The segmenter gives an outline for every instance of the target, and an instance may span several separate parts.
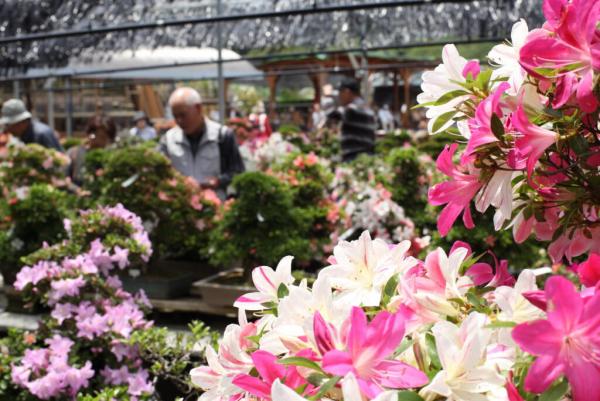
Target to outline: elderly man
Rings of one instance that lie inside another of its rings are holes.
[[[53,148],[59,151],[64,151],[55,134],[53,129],[47,125],[32,119],[32,115],[26,108],[23,102],[18,99],[10,99],[3,103],[2,107],[0,123],[5,126],[5,130],[16,137],[25,144],[36,143],[49,148]]]
[[[198,92],[191,88],[183,87],[174,91],[169,99],[169,104],[176,122],[177,126],[168,131],[160,140],[160,149],[165,155],[170,158],[175,168],[183,174],[195,178],[203,188],[214,189],[222,200],[226,198],[226,190],[235,175],[244,171],[244,167],[233,131],[205,117],[203,113],[202,100]]]

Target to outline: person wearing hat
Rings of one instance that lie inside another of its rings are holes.
[[[139,111],[135,113],[133,120],[135,127],[131,128],[130,132],[131,136],[139,137],[141,139],[145,141],[151,140],[157,137],[156,131],[150,123],[149,119],[143,111]]]
[[[374,112],[370,109],[360,94],[360,82],[353,78],[345,78],[338,87],[339,92],[338,97],[340,105],[343,107],[341,130],[341,142],[342,160],[345,162],[351,161],[357,157],[360,153],[374,154],[375,148],[375,140],[376,120]]]
[[[26,108],[23,102],[19,99],[10,99],[3,103],[1,113],[0,124],[5,125],[5,130],[16,137],[25,144],[36,143],[46,147],[55,149],[62,152],[64,151],[51,127],[37,120],[33,119],[31,114]]]

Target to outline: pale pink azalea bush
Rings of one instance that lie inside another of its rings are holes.
[[[448,179],[430,189],[429,200],[433,205],[445,205],[438,221],[439,232],[445,236],[461,214],[466,227],[472,228],[471,201],[477,211],[483,213],[491,206],[497,210],[494,219],[496,229],[512,229],[515,240],[520,243],[533,234],[537,240],[549,242],[548,251],[554,262],[568,261],[591,252],[600,252],[599,188],[600,142],[598,79],[600,71],[600,2],[593,0],[544,0],[543,10],[547,20],[543,27],[529,31],[525,21],[519,21],[513,28],[511,45],[498,45],[488,54],[493,68],[483,69],[477,61],[468,61],[460,56],[453,45],[447,45],[444,50],[443,65],[423,75],[423,92],[417,100],[426,108],[431,133],[446,131],[457,135],[467,146],[459,149],[458,143],[449,145],[438,157],[437,167]]]
[[[448,254],[440,248],[430,251],[423,260],[410,256],[410,241],[390,245],[364,232],[357,241],[338,243],[328,266],[321,271],[311,288],[305,281],[296,282],[292,276],[292,257],[284,257],[275,270],[265,266],[256,268],[252,275],[257,292],[241,296],[234,305],[239,309],[240,323],[228,326],[217,350],[207,349],[207,365],[193,368],[191,380],[204,390],[201,401],[312,401],[481,400],[537,400],[540,393],[549,398],[550,393],[576,401],[591,401],[600,398],[600,387],[589,383],[599,381],[600,326],[593,311],[599,298],[594,286],[579,290],[572,282],[560,276],[549,277],[543,290],[538,285],[553,271],[549,268],[522,271],[516,280],[509,274],[507,261],[490,258],[491,265],[472,253],[468,244],[457,241]],[[600,265],[594,257],[582,268],[590,278],[600,272]],[[258,320],[248,322],[245,311],[253,311]]]
[[[406,215],[404,208],[392,199],[392,194],[381,183],[373,184],[376,180],[373,172],[369,171],[367,179],[360,177],[353,166],[338,166],[335,170],[334,179],[331,185],[332,190],[331,195],[335,202],[339,211],[336,216],[340,220],[331,237],[333,242],[350,233],[359,233],[365,230],[369,232],[373,238],[377,238],[390,242],[398,243],[404,240],[409,240],[413,243],[412,251],[416,254],[429,244],[430,236],[419,236],[414,223],[411,218]]]
[[[50,308],[49,316],[44,318],[36,337],[44,342],[25,351],[25,355],[11,367],[13,383],[42,400],[61,399],[73,399],[78,394],[90,394],[107,386],[122,386],[131,400],[146,400],[154,393],[153,385],[135,347],[126,343],[134,331],[151,327],[152,323],[145,318],[145,311],[151,307],[143,292],[133,295],[123,290],[117,273],[126,271],[133,262],[146,261],[150,258],[152,251],[147,232],[143,229],[141,218],[118,205],[80,212],[80,216],[72,221],[65,221],[65,228],[71,237],[62,243],[42,249],[27,258],[35,262],[20,271],[14,286],[30,303],[40,303]]]

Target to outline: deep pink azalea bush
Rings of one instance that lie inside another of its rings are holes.
[[[444,47],[443,63],[434,70],[423,75],[423,93],[418,96],[419,103],[428,108],[429,130],[432,134],[445,131],[456,134],[467,146],[463,148],[456,143],[447,146],[437,158],[438,168],[448,179],[430,189],[429,200],[433,205],[445,205],[438,219],[439,232],[445,236],[461,213],[466,227],[473,227],[471,201],[478,212],[483,212],[491,206],[496,209],[495,222],[496,229],[512,228],[515,240],[520,243],[530,236],[549,243],[548,251],[554,262],[572,259],[590,252],[600,252],[600,186],[600,132],[598,121],[600,107],[598,78],[600,74],[600,2],[593,0],[544,0],[543,10],[547,20],[543,27],[530,31],[523,20],[513,26],[511,45],[498,45],[488,54],[493,68],[484,69],[474,60],[468,61],[461,57],[453,45]]]
[[[11,368],[12,382],[41,400],[73,399],[76,394],[88,394],[113,386],[123,386],[130,400],[148,399],[153,392],[153,386],[135,347],[126,343],[134,331],[150,327],[153,323],[145,318],[145,312],[150,306],[143,292],[133,295],[123,290],[117,274],[130,268],[132,262],[149,260],[152,250],[148,236],[141,223],[141,219],[118,204],[114,208],[106,207],[81,212],[78,218],[65,221],[65,228],[71,237],[61,243],[43,249],[26,258],[32,263],[18,273],[14,286],[30,303],[40,303],[50,308],[50,314],[42,320],[37,335],[38,340]]]

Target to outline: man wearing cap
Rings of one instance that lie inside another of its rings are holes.
[[[244,171],[244,166],[234,134],[232,130],[204,116],[201,96],[197,91],[191,88],[183,87],[174,91],[169,98],[169,104],[177,125],[162,136],[160,142],[160,149],[172,161],[173,167],[183,174],[195,178],[203,188],[212,188],[223,201],[226,197],[226,190],[235,175]]]
[[[358,81],[353,78],[345,78],[338,87],[339,93],[339,103],[344,109],[342,114],[341,137],[342,160],[345,162],[351,161],[357,157],[361,153],[373,154],[375,150],[375,138],[376,122],[375,115],[360,95],[360,86]]]
[[[5,126],[5,130],[16,137],[25,144],[36,143],[46,147],[55,149],[62,152],[64,151],[55,134],[53,129],[37,120],[32,119],[32,115],[26,108],[23,102],[19,99],[10,99],[3,103],[1,113],[0,123]]]
[[[131,136],[139,137],[141,139],[145,141],[151,140],[156,138],[157,134],[155,129],[151,126],[149,119],[143,111],[139,111],[135,113],[133,120],[135,127],[131,128],[130,133]]]

